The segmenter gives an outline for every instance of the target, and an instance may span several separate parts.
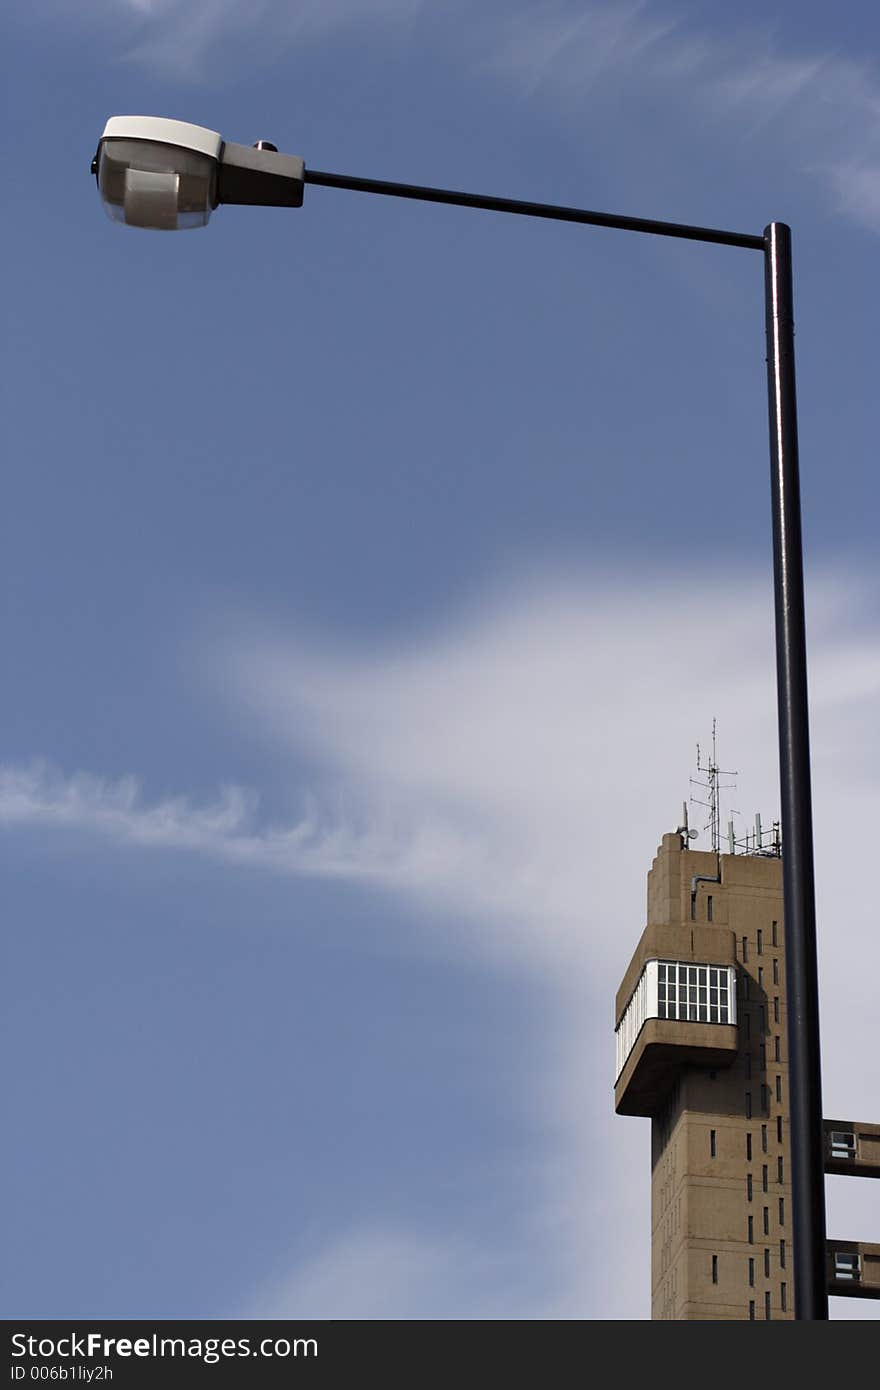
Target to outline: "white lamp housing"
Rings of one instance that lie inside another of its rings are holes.
[[[187,123],[158,117],[120,116],[109,118],[99,144],[96,171],[99,190],[105,209],[112,220],[133,226],[163,230],[174,230],[206,225],[218,201],[217,188],[222,138],[217,132]]]
[[[266,141],[253,148],[225,142],[218,132],[188,123],[159,117],[113,116],[107,121],[92,166],[104,206],[111,219],[125,225],[162,230],[175,230],[207,225],[212,210],[220,203],[296,207],[303,205],[304,165],[300,157],[280,154]]]

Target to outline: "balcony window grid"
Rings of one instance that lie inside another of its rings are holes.
[[[682,1021],[724,1023],[731,1023],[729,968],[708,965],[695,965],[666,961],[658,961],[658,1017]]]

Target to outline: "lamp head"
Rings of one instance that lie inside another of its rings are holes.
[[[107,121],[92,167],[104,206],[111,219],[126,225],[163,230],[182,229],[206,225],[218,199],[218,175],[222,138],[217,132],[183,122],[156,117],[116,116]]]
[[[223,203],[277,206],[301,206],[303,198],[304,166],[301,158],[281,154],[266,141],[253,148],[225,142],[218,132],[188,123],[159,117],[117,116],[108,119],[91,166],[105,209],[112,220],[126,225],[162,230],[178,230],[206,225],[214,208]]]

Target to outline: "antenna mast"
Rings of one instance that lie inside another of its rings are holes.
[[[700,745],[697,743],[697,770],[706,774],[707,780],[703,782],[690,778],[691,786],[699,786],[708,792],[708,801],[701,801],[691,796],[691,800],[694,804],[704,806],[709,812],[709,821],[703,829],[711,832],[712,852],[719,855],[721,847],[721,836],[720,827],[721,815],[719,794],[721,790],[735,787],[734,783],[724,784],[719,779],[725,776],[738,776],[737,771],[724,771],[719,768],[717,762],[716,735],[716,718],[712,720],[712,748],[711,757],[707,765],[702,763]]]

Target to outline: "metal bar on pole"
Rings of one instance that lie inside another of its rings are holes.
[[[303,176],[305,183],[356,191],[542,218],[728,245],[764,251],[764,238],[755,235],[561,206],[392,182],[376,180],[313,170],[306,167]]]
[[[770,438],[782,835],[785,952],[787,996],[792,1206],[791,1214],[796,1317],[799,1321],[828,1319],[825,1237],[825,1202],[818,989],[801,516],[795,381],[791,233],[787,224],[773,222],[765,229],[765,295]]]

